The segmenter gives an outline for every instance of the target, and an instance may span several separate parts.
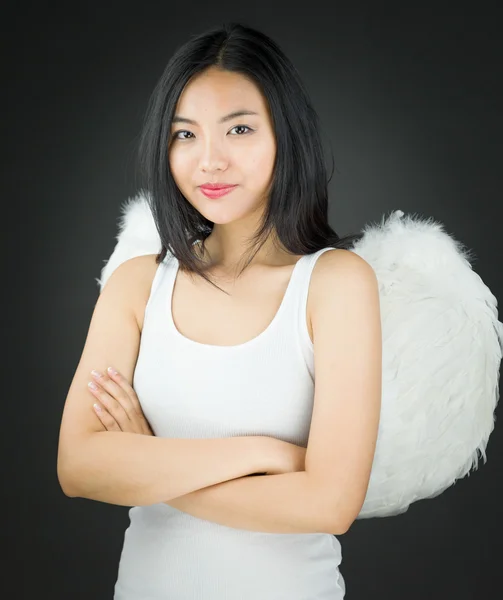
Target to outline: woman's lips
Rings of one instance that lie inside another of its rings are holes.
[[[200,187],[202,193],[209,198],[213,199],[218,198],[227,194],[234,190],[238,186],[237,185],[231,186],[215,189]]]

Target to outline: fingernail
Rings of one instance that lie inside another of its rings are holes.
[[[109,368],[107,369],[110,374],[115,375],[117,374],[117,371],[111,367],[107,367]]]

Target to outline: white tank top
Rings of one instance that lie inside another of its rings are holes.
[[[145,312],[139,352],[133,383],[146,417],[156,436],[175,438],[214,438],[252,435],[268,436],[307,447],[314,397],[314,354],[306,323],[307,299],[312,270],[319,255],[333,248],[327,247],[299,259],[295,265],[280,307],[269,326],[255,338],[239,345],[221,346],[199,343],[184,336],[177,329],[172,318],[171,299],[178,268],[178,260],[169,252],[156,270]],[[342,559],[340,542],[334,535],[327,533],[276,534],[235,529],[194,517],[163,503],[129,508],[130,524],[125,533],[114,596],[116,600],[340,600],[344,597],[345,583],[339,568]]]

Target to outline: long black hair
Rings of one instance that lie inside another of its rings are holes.
[[[168,156],[172,118],[180,95],[190,78],[210,67],[241,74],[252,80],[259,88],[268,102],[277,148],[268,202],[261,225],[250,241],[250,246],[259,250],[271,232],[287,252],[297,255],[311,254],[325,247],[348,248],[363,236],[361,232],[340,238],[328,223],[328,182],[318,118],[296,69],[276,43],[264,33],[239,23],[233,22],[192,37],[176,51],[169,61],[150,98],[138,146],[138,165],[143,187],[160,237],[162,248],[156,259],[158,264],[164,259],[168,251],[178,259],[181,270],[199,275],[214,285],[206,273],[208,266],[198,254],[196,242],[204,242],[211,232],[214,224],[195,209],[180,192],[170,170]],[[239,275],[254,257],[252,253]]]

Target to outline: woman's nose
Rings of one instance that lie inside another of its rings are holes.
[[[225,168],[228,162],[228,158],[222,144],[215,142],[208,141],[203,147],[200,159],[200,167],[202,170],[209,171],[216,169],[221,169]]]

